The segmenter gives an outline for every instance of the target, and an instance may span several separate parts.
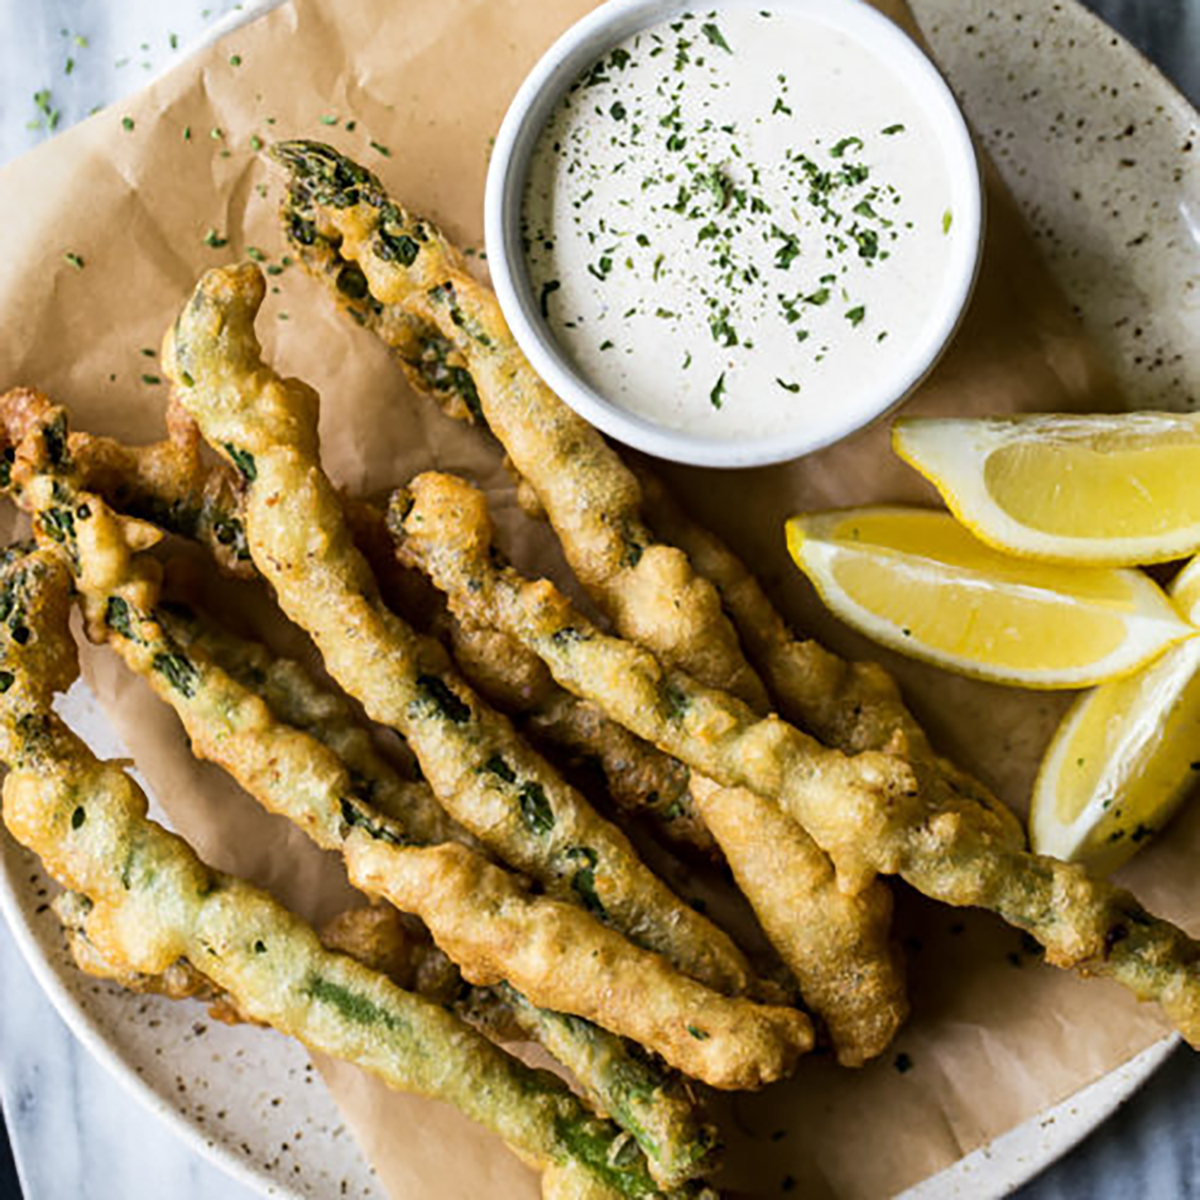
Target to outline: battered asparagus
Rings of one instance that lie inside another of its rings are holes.
[[[598,761],[613,799],[620,807],[648,815],[667,838],[711,854],[715,845],[698,818],[688,786],[686,770],[554,684],[541,662],[507,637],[485,630],[466,630],[450,619],[441,634],[452,643],[456,659],[468,681],[490,701],[520,714],[532,730],[549,741]],[[240,510],[243,486],[238,476],[224,463],[206,464],[197,453],[198,432],[192,419],[174,404],[168,410],[168,437],[160,442],[131,447],[110,438],[77,431],[68,432],[69,452],[82,488],[101,494],[116,510],[146,519],[167,531],[201,543],[213,553],[224,573],[243,579],[257,575],[247,552]],[[418,574],[398,567],[382,511],[364,500],[342,497],[355,542],[386,589],[388,604],[411,623],[421,608],[440,601],[436,593],[416,595]],[[439,806],[434,805],[420,818],[410,813],[410,820],[447,821]],[[37,393],[19,388],[9,395],[25,392],[37,404]]]
[[[903,703],[898,686],[884,668],[872,662],[847,663],[812,639],[797,639],[753,575],[717,537],[691,520],[647,469],[638,470],[653,528],[686,551],[695,569],[714,584],[749,656],[768,683],[784,718],[846,754],[886,748],[898,730],[907,744],[906,756],[918,780],[919,790],[937,807],[947,793],[958,794],[994,809],[1015,845],[1024,845],[1024,832],[1016,815],[983,784],[934,751],[926,735]]]
[[[818,747],[811,738],[777,717],[761,719],[740,700],[660,664],[648,651],[600,632],[547,581],[531,583],[494,561],[486,503],[479,492],[451,476],[422,476],[395,501],[410,561],[419,562],[468,620],[475,608],[542,657],[562,686],[591,699],[636,733],[729,787],[749,787],[761,795],[777,797],[831,855],[846,886],[857,886],[874,872],[899,875],[925,895],[952,905],[986,907],[1037,939],[1052,964],[1114,979],[1140,998],[1156,1000],[1187,1040],[1200,1048],[1200,945],[1178,928],[1146,912],[1130,893],[1089,876],[1082,866],[1026,852],[1012,840],[1010,823],[991,807],[953,789],[923,795],[901,760],[869,750],[851,758]],[[905,750],[903,732],[892,735],[898,751]]]
[[[0,572],[6,615],[0,634],[0,757],[10,770],[3,785],[3,816],[10,833],[39,856],[60,885],[87,897],[86,936],[99,953],[146,975],[160,975],[183,959],[234,998],[240,1011],[320,1050],[373,1071],[392,1087],[445,1100],[493,1131],[538,1169],[570,1163],[583,1170],[613,1195],[660,1195],[634,1142],[613,1124],[596,1118],[553,1076],[527,1069],[444,1009],[398,988],[383,976],[323,947],[314,931],[265,892],[204,865],[183,841],[149,819],[143,792],[117,764],[100,762],[52,711],[53,694],[68,687],[78,670],[74,647],[67,625],[70,580],[57,554],[8,552]],[[84,525],[92,518],[75,511],[72,516]]]
[[[540,1042],[579,1078],[589,1102],[603,1115],[613,1115],[621,1128],[633,1133],[646,1152],[657,1182],[665,1188],[682,1184],[700,1172],[696,1168],[716,1150],[715,1129],[698,1123],[695,1105],[682,1086],[620,1040],[589,1023],[536,1008],[511,988],[472,988],[435,948],[403,927],[399,913],[388,907],[365,907],[341,912],[318,931],[325,948],[344,953],[408,991],[416,991],[432,1001],[452,1007],[461,1018],[503,1041],[527,1036]],[[129,964],[101,954],[86,936],[86,918],[91,906],[85,897],[65,891],[51,905],[64,925],[73,959],[87,974],[110,980],[131,991],[163,995],[174,1000],[195,999],[207,1004],[211,1017],[233,1025],[246,1020],[233,999],[183,959],[159,975],[146,975],[131,968]]]
[[[166,338],[163,365],[208,442],[240,466],[247,479],[245,522],[251,557],[275,590],[284,611],[313,636],[331,673],[373,718],[404,733],[438,799],[494,852],[541,882],[554,894],[588,909],[712,987],[743,991],[751,981],[745,958],[724,933],[680,901],[639,860],[624,834],[604,820],[517,736],[510,723],[479,700],[452,669],[441,645],[416,633],[382,604],[372,574],[351,540],[336,494],[318,464],[316,394],[297,381],[283,381],[263,363],[253,324],[265,290],[260,272],[250,265],[207,273]]]
[[[565,555],[583,585],[624,636],[651,649],[665,662],[746,699],[760,711],[768,710],[768,693],[742,654],[712,585],[694,571],[681,550],[655,541],[643,518],[638,481],[599,434],[561,402],[537,376],[512,340],[494,295],[470,276],[459,254],[430,223],[404,212],[372,174],[318,142],[287,142],[273,150],[290,171],[291,189],[284,209],[285,227],[303,262],[330,283],[352,314],[392,345],[418,387],[429,388],[411,362],[422,337],[452,347],[458,374],[433,386],[434,394],[450,413],[445,391],[471,379],[474,401],[460,407],[484,420],[508,452],[526,502],[531,495],[559,534]],[[765,929],[781,930],[799,921],[806,935],[775,942],[810,1002],[823,1013],[843,1062],[856,1065],[881,1052],[907,1014],[902,969],[888,937],[892,901],[882,881],[849,897],[826,886],[809,895],[797,881],[829,881],[830,862],[807,834],[745,790],[735,802],[751,833],[721,846]],[[813,970],[814,963],[840,962],[839,974],[863,980],[870,995],[846,1006]],[[730,851],[751,853],[783,834],[790,858],[768,873],[761,861],[733,862]]]
[[[144,543],[148,528],[120,521],[98,497],[75,488],[67,464],[51,462],[44,432],[62,424],[62,414],[45,415],[20,440],[12,478],[41,535],[60,547],[77,580],[92,637],[109,641],[129,666],[175,709],[190,737],[194,753],[224,766],[259,802],[299,824],[320,846],[343,853],[352,882],[420,916],[443,948],[473,983],[510,982],[536,1004],[587,1018],[660,1053],[668,1063],[718,1087],[756,1086],[788,1072],[807,1032],[791,1010],[770,1009],[720,995],[674,970],[659,956],[640,949],[578,907],[527,893],[520,882],[460,844],[415,847],[410,830],[385,818],[372,803],[372,777],[355,776],[325,744],[276,718],[267,705],[203,654],[195,638],[187,654],[171,631],[172,617],[157,610],[155,564],[132,553],[127,530]],[[10,431],[30,414],[3,411]],[[87,519],[64,520],[62,514],[87,511]]]

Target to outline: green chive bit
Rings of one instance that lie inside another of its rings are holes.
[[[210,131],[210,137],[214,140],[223,140],[225,136],[224,131],[219,127],[213,127]]]
[[[177,50],[179,46],[179,36],[175,33],[170,33],[168,39],[169,45],[172,50]]]
[[[182,139],[186,142],[190,142],[192,138],[191,126],[185,126],[182,132]]]
[[[847,310],[845,317],[855,328],[862,322],[865,317],[865,306],[860,305]]]
[[[133,118],[129,116],[122,117],[122,127],[127,132],[133,131],[135,127],[135,122]]]
[[[65,261],[77,270],[82,270],[85,265],[84,259],[79,254],[72,252],[66,252],[64,256]]]
[[[249,143],[251,150],[256,153],[260,152],[264,146],[263,140],[256,135],[250,137]]]
[[[328,126],[333,126],[338,124],[339,119],[336,115],[330,114],[325,114],[318,117],[321,123]]]
[[[710,402],[715,409],[721,409],[726,388],[726,373],[723,371],[710,391]]]
[[[256,246],[251,245],[246,247],[246,254],[248,258],[257,263],[265,262],[267,255],[261,249]]]
[[[371,148],[384,157],[391,157],[391,151],[387,146],[375,141],[371,141],[370,144]]]
[[[234,54],[230,56],[229,61],[230,65],[234,67],[239,67],[243,61],[241,54]]]
[[[143,383],[152,386],[160,385],[163,382],[159,376],[152,374],[143,374],[141,377]]]
[[[210,227],[203,238],[205,244],[212,248],[220,248],[228,244],[228,239],[220,235],[215,228]]]
[[[75,61],[73,57],[68,56],[65,62],[64,70],[64,74],[69,76],[73,73],[75,65]]]
[[[942,228],[944,234],[949,234],[952,224],[953,217],[950,209],[946,209],[942,218]]]
[[[80,48],[88,48],[89,42],[86,36],[82,35],[76,35],[74,39],[75,45]]]

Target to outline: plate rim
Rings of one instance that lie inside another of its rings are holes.
[[[1183,1040],[1176,1032],[1163,1037],[1118,1066],[900,1194],[913,1200],[942,1200],[950,1194],[971,1195],[976,1200],[1007,1195],[1038,1176],[1080,1144],[1144,1086]],[[22,958],[64,1024],[108,1073],[147,1111],[163,1121],[187,1146],[251,1191],[285,1200],[306,1200],[302,1193],[235,1156],[222,1139],[205,1133],[195,1122],[162,1096],[127,1062],[99,1028],[99,1022],[70,991],[44,953],[24,915],[10,873],[2,867],[11,853],[25,850],[14,842],[0,858],[0,910]],[[1152,75],[1178,114],[1197,118],[1197,110],[1190,100],[1146,54],[1079,0],[1055,0],[1075,11],[1097,37],[1108,36],[1110,52],[1132,60],[1139,71]],[[150,80],[151,85],[202,50],[284,4],[287,0],[247,0],[224,14],[174,54]],[[1056,1134],[1034,1152],[1014,1158],[999,1190],[980,1188],[973,1174],[983,1162],[996,1169],[995,1147],[1047,1122],[1052,1117]],[[1071,1114],[1085,1096],[1089,1108],[1086,1115]],[[957,1186],[973,1189],[962,1193],[951,1191]]]

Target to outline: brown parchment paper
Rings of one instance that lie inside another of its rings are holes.
[[[283,249],[273,218],[279,187],[250,140],[303,135],[328,139],[371,165],[409,205],[436,218],[462,245],[479,247],[488,144],[524,71],[593,0],[295,0],[183,64],[139,96],[89,120],[0,171],[0,215],[7,235],[0,273],[0,385],[36,384],[69,405],[80,426],[140,441],[160,436],[165,393],[149,356],[201,270],[260,247],[277,264]],[[733,1186],[746,1194],[775,1195],[790,1175],[800,1195],[879,1198],[922,1179],[1126,1060],[1164,1034],[1164,1022],[1106,982],[1087,983],[1037,964],[1016,934],[988,916],[938,908],[899,888],[899,926],[908,947],[915,1015],[883,1062],[854,1074],[813,1059],[787,1084],[721,1102]],[[795,623],[852,657],[884,657],[938,742],[1020,808],[1063,699],[969,683],[884,653],[830,621],[786,559],[780,523],[796,509],[882,500],[931,500],[916,475],[891,456],[882,424],[812,459],[730,476],[671,467],[668,473],[687,502],[753,564]],[[276,277],[259,326],[271,360],[320,388],[325,462],[335,479],[360,492],[379,491],[430,465],[466,473],[491,491],[507,546],[527,568],[562,571],[548,534],[519,517],[495,447],[410,395],[377,343],[333,312],[296,267]],[[988,244],[976,299],[952,349],[907,411],[945,413],[1108,408],[1118,403],[1106,370],[1038,260],[1010,201],[990,175]],[[192,760],[177,721],[103,649],[86,653],[86,673],[172,822],[212,861],[261,881],[314,920],[344,905],[352,895],[336,860],[315,850],[284,821],[262,814],[216,770]],[[323,1075],[393,1200],[453,1200],[487,1194],[520,1200],[537,1195],[536,1179],[500,1145],[443,1105],[395,1095],[353,1068],[321,1061]],[[1195,807],[1124,873],[1147,904],[1196,929],[1189,896],[1200,839],[1200,812]],[[283,648],[303,646],[254,590],[218,584],[201,568],[191,586],[220,595],[246,623]],[[909,20],[900,0],[880,0],[892,17]],[[229,244],[205,245],[210,228]]]

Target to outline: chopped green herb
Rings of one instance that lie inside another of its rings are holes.
[[[85,261],[79,254],[72,252],[66,252],[63,257],[67,263],[78,270],[82,270],[85,265]]]
[[[242,64],[243,60],[241,55],[236,53],[230,56],[229,61],[230,65],[234,67],[238,67]]]
[[[253,134],[249,140],[249,144],[252,151],[256,153],[260,152],[263,148],[264,144],[261,138]]]
[[[863,320],[865,316],[865,306],[859,305],[848,310],[845,314],[846,319],[850,321],[851,325],[857,327]]]
[[[905,131],[905,125],[901,123],[898,123],[887,126],[882,130],[882,134],[886,136],[892,136]]]
[[[369,142],[371,148],[384,157],[391,157],[391,151],[389,147],[376,141],[373,140]]]
[[[141,378],[143,383],[153,386],[160,385],[162,381],[158,375],[146,373],[141,376]]]
[[[724,50],[728,53],[733,53],[718,27],[715,23],[705,23],[701,25],[701,30],[710,43]]]
[[[338,124],[339,118],[335,115],[330,114],[320,115],[319,119],[322,124],[329,126],[333,126]]]
[[[946,209],[943,214],[942,221],[943,234],[948,234],[951,228],[953,219],[951,209]]]
[[[831,157],[838,158],[842,158],[849,149],[864,149],[864,143],[861,138],[854,136],[850,136],[840,140],[831,148],[830,153]]]
[[[721,409],[723,401],[722,398],[726,390],[726,372],[723,371],[710,391],[710,402],[714,409]]]
[[[222,248],[228,244],[228,239],[218,234],[215,228],[210,227],[204,236],[203,240],[205,244],[212,248]]]
[[[230,443],[224,443],[225,450],[243,478],[248,482],[254,482],[257,477],[257,467],[255,459],[251,453]]]
[[[776,378],[776,383],[785,390],[792,393],[798,393],[800,390],[800,383],[786,381],[780,378]]]
[[[686,1027],[688,1034],[695,1039],[701,1041],[708,1040],[711,1035],[706,1031],[701,1028],[689,1023]]]

